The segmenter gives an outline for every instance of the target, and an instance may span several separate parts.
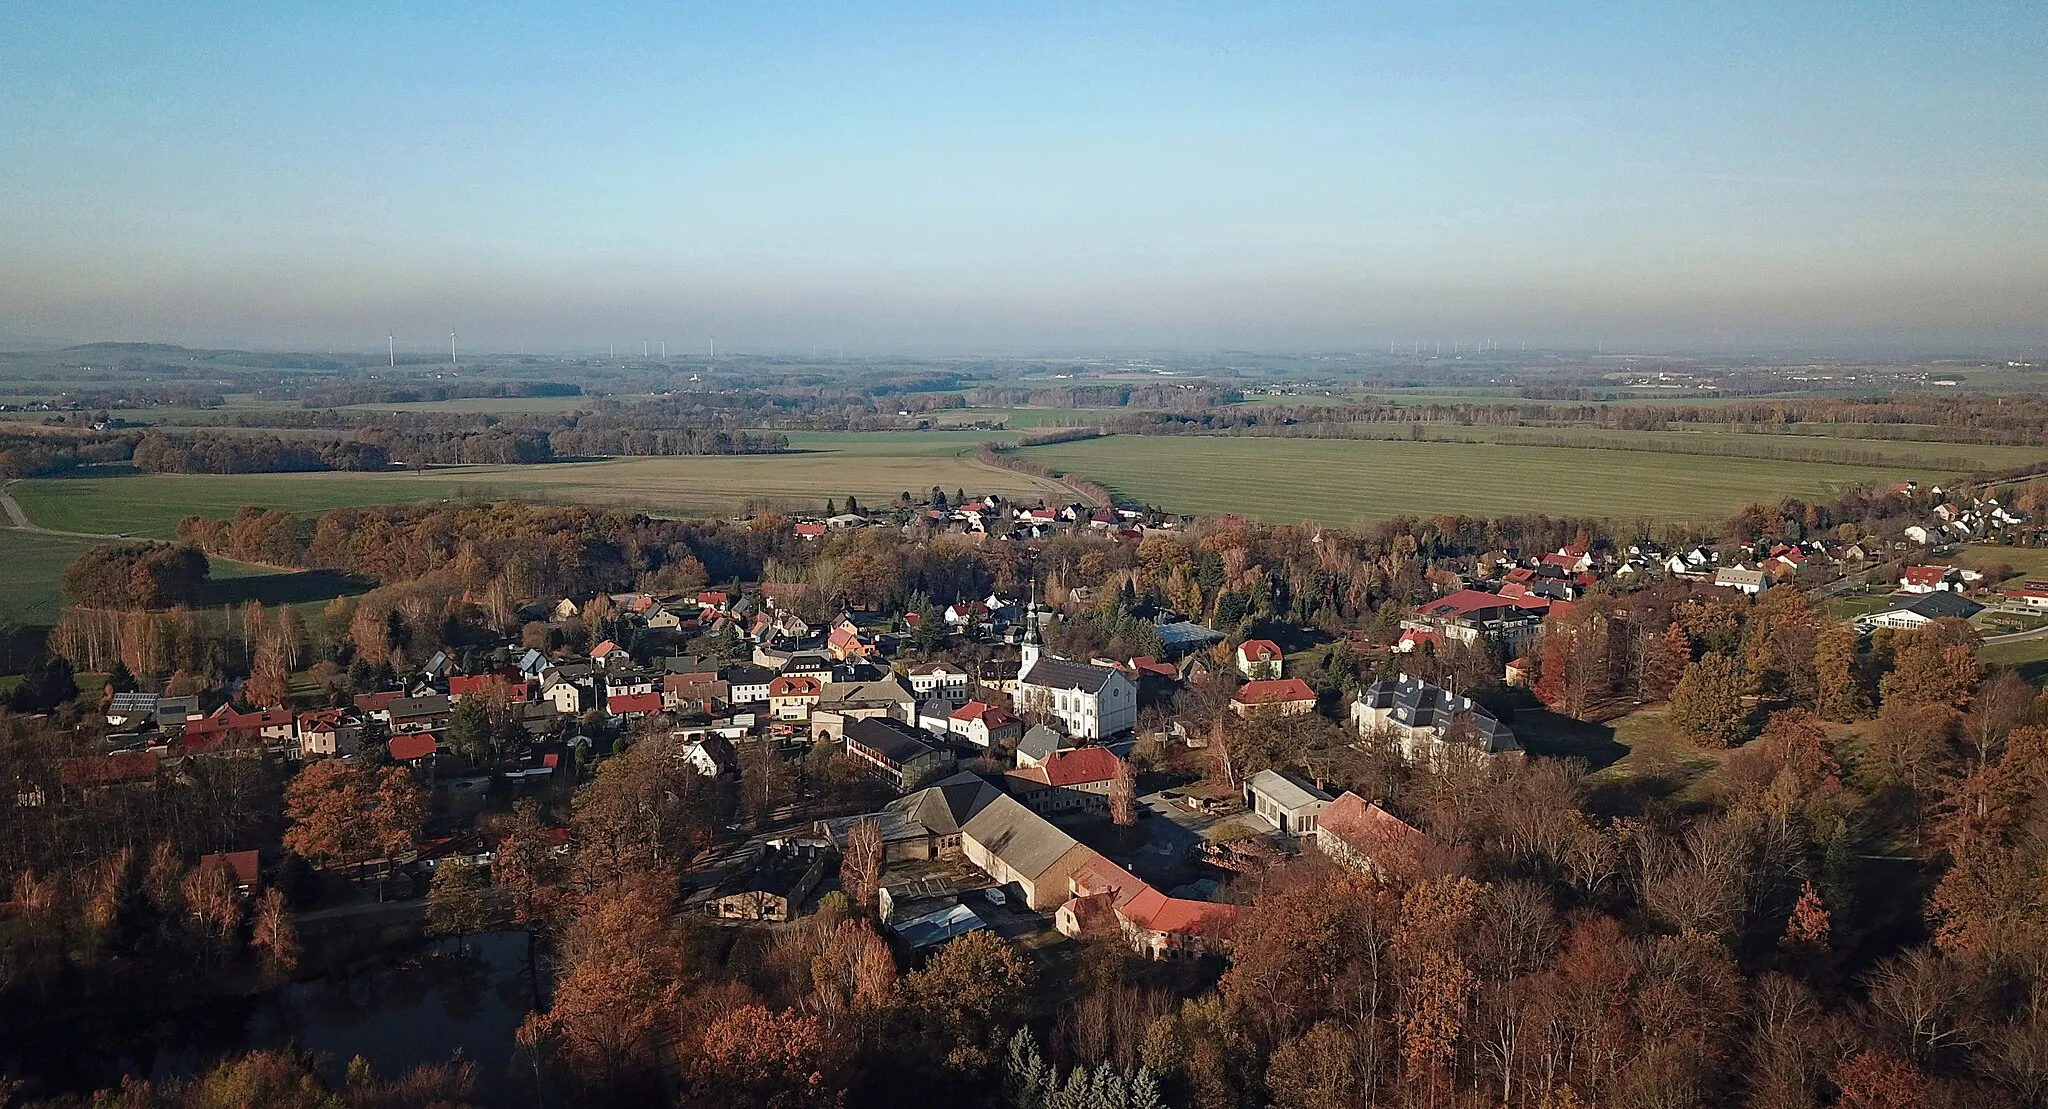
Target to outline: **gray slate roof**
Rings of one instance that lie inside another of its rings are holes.
[[[1021,683],[1057,689],[1072,689],[1097,694],[1119,673],[1111,668],[1041,655],[1021,677]]]
[[[1910,601],[1893,606],[1892,611],[1909,611],[1929,619],[1954,618],[1968,619],[1981,611],[1983,606],[1957,593],[1949,591],[1938,591],[1921,595]]]
[[[1020,741],[1017,750],[1019,755],[1027,756],[1042,762],[1055,752],[1072,746],[1071,741],[1059,732],[1040,723],[1027,731]]]
[[[898,721],[884,717],[872,717],[854,721],[846,726],[845,734],[848,739],[877,752],[900,765],[932,752],[936,749],[926,742],[921,734]]]

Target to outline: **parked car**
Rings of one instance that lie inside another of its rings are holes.
[[[984,891],[984,897],[991,905],[1004,906],[1007,902],[1007,896],[1001,887],[991,887]]]

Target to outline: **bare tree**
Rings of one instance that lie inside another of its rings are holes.
[[[858,909],[864,912],[872,910],[878,889],[883,859],[883,842],[879,824],[873,818],[864,818],[855,822],[848,832],[840,873],[842,888]]]
[[[1119,758],[1109,794],[1109,805],[1112,818],[1115,825],[1127,827],[1137,823],[1137,796],[1135,768],[1129,760]]]

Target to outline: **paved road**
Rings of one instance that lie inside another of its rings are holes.
[[[114,534],[66,531],[41,527],[32,522],[12,495],[10,491],[14,481],[9,481],[4,485],[0,485],[0,509],[4,509],[12,528],[45,535],[95,539],[117,539],[122,537]]]
[[[2048,625],[2034,630],[1997,635],[1987,636],[1980,641],[1984,645],[1992,645],[2023,642],[2048,638]]]

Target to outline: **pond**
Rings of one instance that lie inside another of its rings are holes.
[[[348,972],[281,986],[250,997],[217,1001],[148,1021],[112,1019],[47,1026],[13,1037],[1,1051],[0,1070],[29,1079],[31,1096],[117,1087],[124,1073],[160,1080],[203,1073],[227,1053],[291,1046],[329,1057],[336,1071],[359,1054],[383,1077],[394,1077],[418,1065],[446,1061],[458,1051],[475,1065],[484,1100],[490,1104],[517,1104],[531,1087],[512,1072],[516,1059],[515,1031],[547,985],[544,961],[537,977],[529,965],[527,936],[522,932],[500,932],[469,938],[460,951],[453,941],[424,944],[399,956]]]

